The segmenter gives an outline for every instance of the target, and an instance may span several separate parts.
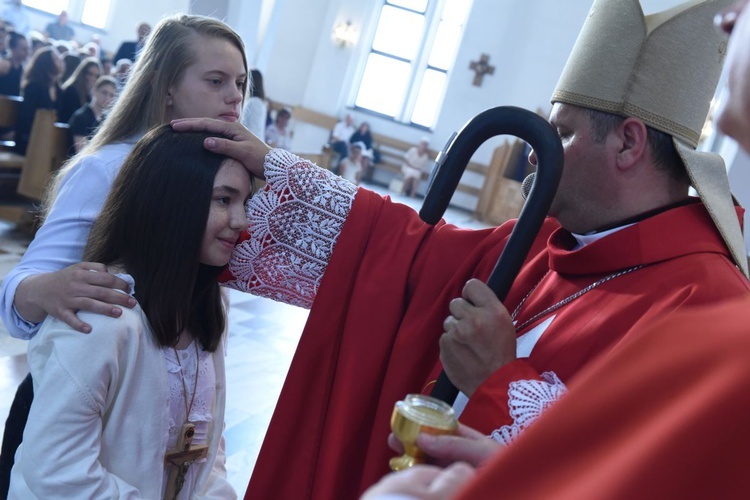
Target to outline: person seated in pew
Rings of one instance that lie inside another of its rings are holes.
[[[401,172],[403,176],[403,185],[402,194],[410,197],[414,197],[418,186],[421,181],[422,174],[425,172],[430,163],[430,158],[428,150],[429,140],[427,137],[422,137],[417,145],[409,148],[403,156],[403,162],[401,166]]]
[[[328,143],[333,151],[337,156],[334,160],[335,164],[332,168],[332,172],[339,174],[338,167],[338,163],[348,155],[350,140],[356,129],[351,114],[346,113],[342,121],[337,122],[331,131]]]
[[[28,41],[25,36],[15,32],[12,32],[7,36],[9,53],[8,57],[0,59],[0,94],[7,95],[17,96],[21,95],[21,83],[25,64],[29,55],[29,46]]]
[[[112,59],[108,56],[104,55],[100,57],[100,61],[102,68],[102,76],[111,76],[113,71],[113,64]]]
[[[36,30],[32,30],[28,32],[27,31],[26,35],[30,42],[30,48],[32,56],[39,50],[45,47],[52,46],[52,43],[47,40],[44,34]]]
[[[102,73],[101,65],[97,57],[86,57],[80,62],[67,80],[63,83],[61,88],[62,92],[58,105],[58,121],[67,123],[74,112],[90,101],[91,97],[91,93],[95,83]]]
[[[127,59],[131,61],[135,61],[139,53],[142,49],[148,36],[151,32],[151,26],[145,22],[140,22],[136,27],[137,40],[133,41],[123,41],[112,59],[116,62],[122,59]]]
[[[362,152],[363,160],[363,168],[362,181],[368,181],[372,180],[374,165],[380,162],[380,151],[373,146],[373,139],[369,123],[363,121],[350,138],[350,145],[360,141],[364,144],[364,148]]]
[[[276,111],[274,122],[265,129],[265,141],[270,145],[275,148],[283,149],[289,151],[291,148],[291,144],[293,136],[293,130],[290,130],[289,125],[292,115],[292,110],[286,106]]]
[[[91,102],[85,104],[80,108],[74,112],[69,121],[69,134],[72,145],[71,156],[81,151],[91,138],[103,120],[105,114],[113,103],[117,93],[117,85],[115,79],[110,76],[103,76],[98,78],[93,87]]]
[[[339,175],[343,178],[356,185],[359,185],[365,165],[365,159],[362,152],[366,149],[364,143],[358,141],[351,144],[349,148],[349,154],[339,162]]]
[[[62,10],[55,20],[47,24],[44,31],[44,34],[47,39],[69,41],[74,41],[75,37],[75,31],[69,24],[69,17],[67,11]]]
[[[21,90],[23,101],[20,106],[17,119],[15,134],[16,145],[14,149],[18,154],[25,155],[29,140],[34,119],[37,109],[57,109],[59,96],[61,91],[58,83],[59,77],[63,70],[63,63],[57,51],[52,47],[45,47],[34,54],[24,74]]]
[[[7,38],[8,40],[9,56],[0,60],[0,94],[11,96],[20,96],[21,92],[21,83],[24,70],[24,66],[29,54],[29,47],[28,40],[22,35],[11,31]],[[15,133],[15,127],[0,127],[0,140],[13,140]]]
[[[113,75],[115,78],[118,86],[118,90],[121,90],[125,85],[128,79],[133,64],[130,59],[120,59],[116,61],[115,66],[113,70]]]

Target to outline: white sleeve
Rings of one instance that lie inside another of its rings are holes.
[[[254,196],[247,204],[248,230],[236,248],[228,267],[233,278],[225,284],[239,290],[294,305],[309,308],[312,304],[336,243],[353,204],[357,190],[356,186],[332,173],[281,149],[273,149],[266,157],[264,166],[267,184],[264,190]]]
[[[231,500],[237,498],[237,493],[227,479],[226,461],[225,440],[223,434],[222,436],[212,470],[208,479],[204,493],[194,492],[195,500],[200,499]]]
[[[85,157],[66,176],[44,224],[40,229],[19,263],[7,275],[3,281],[0,291],[0,316],[13,337],[28,339],[38,331],[39,324],[30,323],[20,316],[13,305],[16,290],[21,282],[29,276],[57,271],[82,260],[83,252],[89,232],[105,201],[114,178],[124,158],[124,155],[104,161],[98,157]]]
[[[114,391],[119,383],[117,372],[117,332],[104,332],[96,338],[77,333],[60,322],[55,322],[57,326],[44,332],[44,336],[32,341],[29,352],[29,360],[34,381],[34,400],[24,432],[24,441],[16,456],[15,474],[20,473],[26,486],[39,498],[85,498],[130,499],[143,498],[138,489],[107,471],[99,460],[101,452],[102,419],[107,410],[106,404],[109,390]]]

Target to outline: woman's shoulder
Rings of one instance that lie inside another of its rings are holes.
[[[71,168],[91,168],[101,167],[110,168],[119,171],[119,168],[133,149],[133,145],[127,143],[121,142],[119,143],[107,144],[92,151],[78,156]]]
[[[141,307],[137,305],[132,309],[125,308],[119,317],[115,318],[95,313],[80,311],[77,316],[92,327],[91,333],[86,334],[76,331],[61,320],[50,316],[42,324],[38,333],[31,341],[31,345],[42,344],[50,342],[61,345],[79,345],[90,353],[113,349],[124,342],[138,338],[146,330],[148,325],[144,322]]]
[[[101,190],[103,185],[107,185],[107,191],[133,147],[133,144],[117,143],[103,146],[92,152],[75,157],[70,164],[65,166],[65,171],[61,173],[63,177],[60,185],[61,189],[68,184],[75,185],[79,193],[81,189],[96,189]]]

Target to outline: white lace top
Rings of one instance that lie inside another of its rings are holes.
[[[207,438],[212,417],[212,410],[214,401],[216,380],[211,353],[205,352],[198,342],[198,361],[196,357],[195,340],[184,349],[177,350],[180,359],[178,364],[175,352],[171,347],[162,349],[168,371],[169,393],[169,425],[168,450],[174,449],[177,441],[179,431],[186,420],[183,381],[184,376],[188,405],[193,397],[196,369],[198,369],[197,390],[190,413],[189,421],[195,424],[195,435],[193,439],[193,445],[207,444]],[[197,467],[190,467],[185,477],[185,484],[177,498],[181,500],[190,498],[198,469]],[[168,468],[165,466],[162,498],[167,487]],[[203,463],[206,459],[199,459],[196,463]]]

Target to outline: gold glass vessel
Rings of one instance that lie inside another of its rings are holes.
[[[425,454],[416,446],[416,440],[419,433],[440,434],[454,434],[458,426],[453,408],[443,401],[421,394],[409,394],[401,401],[396,402],[391,419],[391,428],[395,436],[404,446],[404,455],[392,458],[389,463],[392,470],[396,471],[408,468],[425,460]]]

